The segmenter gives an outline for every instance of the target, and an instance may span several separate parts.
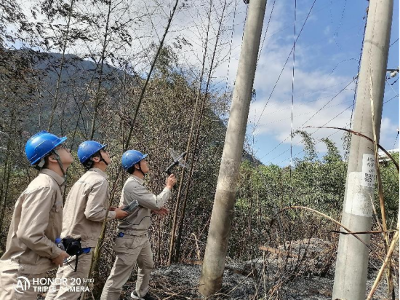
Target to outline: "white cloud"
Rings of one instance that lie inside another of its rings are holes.
[[[356,50],[350,54],[342,49],[328,47],[324,44],[335,42],[332,35],[335,19],[325,20],[319,17],[319,12],[325,9],[335,10],[335,4],[314,8],[296,47],[296,57],[294,87],[294,111],[293,126],[295,130],[307,125],[320,126],[335,118],[325,126],[348,126],[351,110],[346,108],[353,103],[354,84],[350,84],[345,90],[339,93],[352,79],[355,74],[349,74],[347,70],[345,76],[338,73],[346,67],[350,68],[356,72],[362,33],[353,31],[346,33],[346,37],[354,40],[360,38],[356,44]],[[265,105],[269,101],[254,134],[256,139],[268,136],[279,141],[284,140],[290,134],[292,85],[292,56],[289,60],[270,99],[268,99],[293,45],[293,6],[288,7],[289,1],[276,1],[271,19],[268,24],[273,3],[268,1],[262,36],[262,52],[258,63],[254,86],[257,94],[256,101],[251,104],[249,118],[250,129],[258,120]],[[151,58],[143,59],[149,53],[144,51],[152,42],[157,44],[164,31],[174,0],[167,3],[152,1],[139,2],[131,0],[124,0],[119,2],[126,10],[114,16],[113,21],[123,22],[128,18],[143,13],[142,17],[129,28],[129,32],[135,36],[132,47],[118,50],[113,54],[130,58],[144,73],[148,72]],[[181,63],[197,77],[200,73],[207,27],[208,2],[197,0],[181,2],[186,5],[176,13],[166,40],[166,44],[173,46]],[[217,58],[219,65],[213,74],[213,81],[233,86],[236,75],[246,14],[246,6],[239,0],[228,2]],[[218,20],[221,16],[224,1],[213,1],[206,68],[206,74],[209,66],[218,28]],[[392,129],[397,126],[385,117],[382,121],[382,129],[381,142],[390,141],[395,135]],[[297,24],[298,33],[311,7],[311,0],[298,7]],[[98,49],[103,32],[92,33],[99,37],[94,44],[89,47],[78,45],[67,50],[76,53]],[[338,19],[349,28],[362,28],[365,21],[359,20],[353,25],[342,19],[342,8],[339,4]],[[320,129],[313,135],[317,140],[333,133],[331,129]],[[315,26],[321,26],[321,37],[315,38],[312,34]],[[35,0],[25,1],[19,0],[27,9],[36,4]],[[342,134],[334,134],[332,138],[340,147]],[[82,12],[93,8],[84,7],[84,2],[77,2]],[[317,146],[319,150],[325,151],[324,147]],[[317,129],[308,129],[311,133]],[[268,33],[264,33],[268,25]],[[145,13],[152,12],[151,16]],[[300,143],[296,138],[295,143]]]
[[[296,52],[296,64],[294,82],[293,130],[301,129],[310,132],[317,141],[332,134],[334,131],[330,129],[305,129],[304,126],[332,126],[345,127],[349,124],[352,104],[354,92],[354,84],[351,77],[336,75],[320,70],[307,70],[307,61],[312,59],[312,52],[305,51],[302,47],[297,47]],[[250,129],[257,124],[254,132],[256,140],[268,135],[285,144],[290,142],[291,123],[292,77],[292,63],[290,59],[267,105],[266,104],[276,81],[291,50],[291,44],[285,45],[274,45],[259,61],[254,87],[257,93],[257,100],[251,104],[249,117]],[[342,134],[334,134],[332,138],[340,149]],[[317,151],[326,151],[324,144],[317,144]],[[300,145],[302,140],[295,138],[293,144]]]
[[[386,117],[382,119],[381,124],[380,136],[380,140],[379,144],[386,148],[386,150],[390,150],[394,147],[395,149],[398,148],[398,145],[394,145],[394,141],[395,141],[399,126],[398,124],[394,124],[390,119]]]
[[[327,35],[331,35],[331,26],[326,26],[324,30],[324,34]]]
[[[291,51],[293,44],[291,13],[287,11],[287,3],[276,2],[273,15],[269,23],[271,5],[267,7],[261,39],[262,54],[258,62],[254,85],[257,100],[251,104],[248,122],[249,126],[248,134],[252,134],[252,128],[259,119],[267,101],[269,102],[254,133],[256,142],[255,147],[260,148],[263,142],[257,143],[257,141],[263,141],[267,135],[271,141],[275,140],[282,141],[286,139],[284,144],[290,142],[291,121],[292,73],[292,57],[290,56],[288,62],[270,99],[268,99],[280,73]],[[318,45],[298,43],[296,47],[296,60],[294,90],[294,107],[293,130],[301,129],[305,126],[332,126],[345,127],[349,125],[351,110],[347,108],[352,104],[354,92],[354,83],[350,84],[347,88],[340,92],[347,85],[352,81],[353,73],[346,76],[338,75],[331,70],[335,68],[324,66],[338,62],[336,56],[326,61],[322,61],[318,69],[309,68],[310,63],[315,63],[315,51],[319,51]],[[218,68],[213,75],[215,79],[225,81],[228,75],[227,83],[232,86],[236,75],[242,39],[243,24],[245,17],[245,6],[238,4],[235,21],[235,31],[231,42],[230,30],[225,38],[226,44],[222,51],[230,61],[226,60]],[[184,33],[186,39],[192,41],[192,45],[186,54],[186,60],[191,62],[196,61],[191,57],[195,54],[200,59],[202,51],[201,40],[205,38],[205,32],[192,30]],[[321,139],[330,135],[333,141],[341,148],[342,142],[342,133],[331,129],[319,129],[311,128],[306,130],[312,133],[317,142]],[[299,12],[298,23],[302,25],[310,7],[308,7]],[[206,8],[204,5],[197,16],[204,21],[206,14]],[[175,26],[182,26],[188,18],[180,16],[179,20],[175,21]],[[317,17],[311,16],[306,26],[312,26],[316,24]],[[326,151],[324,144],[318,142],[317,151]],[[293,142],[296,146],[301,144],[300,138],[296,137]],[[331,31],[330,26],[325,26],[325,36]],[[233,24],[231,17],[226,24]],[[268,31],[265,36],[266,25],[268,24]],[[199,70],[198,59],[196,64]]]

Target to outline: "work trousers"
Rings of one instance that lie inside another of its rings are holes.
[[[133,269],[137,263],[138,271],[136,285],[136,291],[139,296],[143,296],[147,294],[149,287],[150,274],[154,266],[153,256],[150,243],[147,234],[139,236],[125,235],[122,237],[117,237],[114,249],[116,253],[116,259],[110,274],[106,282],[101,296],[101,300],[116,300],[120,298],[120,294],[123,286],[130,277]]]
[[[91,251],[88,253],[81,254],[78,259],[77,271],[75,271],[76,256],[71,257],[63,266],[58,269],[55,279],[50,287],[49,291],[47,292],[45,300],[51,300],[55,299],[66,300],[75,300],[79,298],[85,288],[88,285],[87,281],[90,269],[93,252],[94,248],[91,248]]]
[[[43,289],[47,289],[47,284],[40,284],[40,279],[46,280],[46,273],[38,274],[27,274],[22,272],[17,269],[13,268],[5,268],[1,267],[0,270],[0,300],[36,300],[38,293],[43,291]]]

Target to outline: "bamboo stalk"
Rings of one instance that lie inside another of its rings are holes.
[[[368,295],[367,300],[373,299],[372,298],[376,290],[385,270],[388,264],[390,263],[391,257],[396,247],[397,243],[399,239],[399,231],[396,231],[396,232],[391,243],[390,248],[389,248],[383,264],[382,263],[381,269],[380,269],[373,285],[369,294]]]
[[[384,231],[383,235],[385,242],[385,250],[388,254],[389,242],[389,236],[387,232],[387,223],[384,199],[383,194],[383,188],[381,176],[380,171],[378,154],[377,139],[377,135],[375,126],[372,126],[373,132],[373,138],[375,161],[375,166],[377,175],[379,199],[380,207],[382,222],[381,221],[383,231]],[[372,123],[375,124],[374,106],[373,95],[372,96],[373,86],[372,75],[370,75],[370,98],[372,119]],[[390,266],[387,270],[388,294],[389,298],[392,293],[394,287],[393,284],[393,278],[391,273]]]
[[[187,157],[188,162],[195,156],[192,153],[192,142],[194,131],[196,118],[198,113],[201,93],[201,88],[203,83],[203,79],[205,70],[205,65],[207,53],[211,20],[212,0],[210,0],[208,15],[208,23],[206,32],[205,43],[202,61],[202,67],[200,75],[199,83],[199,87],[197,93],[194,107],[194,111],[186,147]],[[175,237],[177,228],[178,216],[178,212],[181,200],[181,196],[183,189],[183,179],[186,171],[183,167],[180,176],[181,179],[179,184],[178,191],[175,202],[171,233],[170,234],[170,240],[169,249],[168,260],[167,264],[170,265],[173,261],[174,263],[176,258],[175,253]],[[189,169],[192,170],[192,167]]]
[[[153,70],[156,64],[159,55],[163,47],[166,36],[168,32],[178,5],[179,1],[180,0],[176,0],[175,4],[171,12],[170,11],[170,16],[162,38],[161,40],[155,56],[152,63],[144,85],[141,91],[141,93],[139,97],[138,103],[135,110],[134,116],[131,121],[130,124],[131,125],[129,131],[125,146],[123,150],[126,151],[129,147],[130,142],[134,128],[134,126],[138,113],[141,103],[144,97],[145,92],[151,76]]]

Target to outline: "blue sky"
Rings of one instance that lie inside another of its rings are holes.
[[[317,1],[311,12],[310,16],[296,45],[296,58],[294,82],[294,108],[293,129],[301,129],[305,126],[320,126],[330,121],[326,126],[349,127],[352,108],[348,108],[353,102],[355,85],[350,82],[357,73],[365,22],[367,1],[342,0],[340,1]],[[291,57],[271,97],[272,87],[275,83],[293,44],[294,1],[277,1],[272,16],[270,26],[258,66],[254,86],[257,92],[256,101],[252,102],[249,118],[248,137],[257,157],[265,164],[273,163],[283,166],[290,164],[291,96],[292,68],[293,62]],[[397,77],[387,81],[384,101],[391,100],[384,105],[381,132],[381,144],[388,149],[399,148],[393,144],[396,140],[399,116],[398,88]],[[397,68],[399,64],[398,36],[399,36],[398,1],[395,1],[391,39],[388,68]],[[341,149],[343,132],[330,129],[307,129],[314,137],[321,155],[326,151],[324,145],[319,139],[329,136]],[[296,30],[298,33],[314,1],[297,1],[297,15]],[[300,157],[305,153],[298,137],[293,140],[293,158]],[[268,1],[264,29],[269,17],[273,1]]]
[[[299,33],[308,14],[310,14],[296,45],[296,52],[293,101],[293,131],[300,129],[310,132],[316,143],[316,149],[322,157],[327,149],[320,139],[328,137],[335,142],[339,149],[343,150],[343,131],[328,129],[307,129],[306,126],[324,126],[349,127],[356,85],[354,79],[358,72],[367,9],[369,2],[364,0],[318,0],[311,10],[314,0],[298,0],[296,12],[296,34]],[[285,68],[284,66],[293,46],[295,5],[295,0],[268,0],[267,5],[262,36],[262,41],[254,84],[256,96],[251,104],[247,130],[247,147],[265,164],[289,165],[291,160],[291,145],[293,145],[292,159],[300,158],[304,155],[303,146],[299,137],[290,139],[291,128],[292,74],[293,59],[291,54]],[[230,12],[227,16],[226,24],[228,29],[224,37],[226,42],[220,47],[221,55],[228,58],[219,64],[213,75],[214,82],[226,83],[232,87],[235,79],[239,57],[247,6],[241,1],[231,1]],[[202,26],[203,30],[193,29],[192,24],[205,24],[207,19],[207,4],[203,1],[201,5],[179,14],[174,24],[192,45],[185,61],[198,68],[201,58],[206,26]],[[395,145],[399,121],[398,76],[387,81],[384,101],[390,101],[384,105],[382,119],[380,144],[388,149],[399,148]],[[388,68],[397,68],[399,64],[399,13],[398,1],[395,1],[394,10],[389,57]],[[216,19],[221,16],[222,1],[214,1],[213,17]],[[215,36],[211,35],[209,50],[211,52]],[[211,27],[216,32],[217,21]]]
[[[362,44],[368,0],[317,0],[311,11],[314,0],[297,0],[296,19],[296,35],[300,32],[307,15],[311,12],[296,46],[293,103],[293,127],[291,123],[292,80],[292,55],[283,69],[292,48],[294,39],[294,0],[268,0],[262,36],[262,42],[254,85],[256,96],[251,104],[247,132],[247,149],[251,148],[256,156],[265,164],[289,165],[291,159],[290,148],[293,144],[293,159],[303,157],[303,147],[299,138],[290,139],[291,126],[295,130],[310,126],[332,126],[349,127],[355,88],[353,78],[357,74]],[[146,1],[129,4],[134,0],[121,0],[113,11],[110,22],[123,22],[134,16],[141,15],[128,28],[133,37],[133,46],[110,45],[110,50],[115,55],[130,59],[137,74],[147,74],[151,58],[147,47],[153,42],[157,44],[163,33],[174,1]],[[174,47],[181,64],[196,77],[200,72],[208,21],[209,2],[200,0],[181,1],[181,8],[175,16],[165,42]],[[247,7],[242,0],[230,0],[224,16],[224,24],[216,59],[217,64],[212,74],[214,90],[226,85],[233,87],[236,74]],[[387,81],[386,86],[383,112],[380,143],[387,149],[398,148],[397,130],[399,126],[398,76]],[[394,0],[394,8],[388,68],[399,68],[399,2]],[[222,15],[224,0],[212,0],[211,21],[205,74],[207,73],[216,39],[218,20]],[[341,150],[343,132],[330,129],[307,129],[315,140],[317,149],[322,156],[326,150],[321,138],[330,137]],[[67,52],[81,56],[98,51],[102,44],[103,32],[93,29],[93,43],[69,45]],[[84,2],[76,2],[76,10],[90,14],[96,9],[106,10],[106,6],[87,7]],[[37,0],[19,1],[28,14],[37,4]],[[66,20],[55,20],[54,23],[66,24]]]

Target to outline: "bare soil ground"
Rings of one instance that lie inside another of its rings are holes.
[[[312,238],[293,242],[282,245],[276,249],[265,246],[258,252],[263,255],[253,260],[242,262],[234,261],[228,258],[223,276],[223,285],[221,290],[208,299],[212,300],[217,299],[253,300],[266,299],[299,300],[319,300],[332,299],[332,291],[334,280],[334,269],[336,257],[336,244],[316,238]],[[152,272],[150,284],[152,296],[156,299],[204,299],[198,292],[199,280],[201,273],[201,262],[193,262],[189,264],[178,264],[158,268]],[[373,252],[370,256],[368,270],[367,293],[370,291],[381,264],[384,251],[378,243],[372,243],[376,245]],[[399,254],[397,250],[393,257],[393,271],[395,287],[395,299],[399,299]],[[132,274],[131,278],[124,286],[121,299],[128,300],[133,299],[129,296],[135,288],[136,274]],[[388,299],[393,300],[387,294],[387,284],[384,277],[373,297],[378,300]],[[44,294],[37,299],[44,299]]]
[[[310,239],[283,245],[277,249],[264,249],[263,257],[244,262],[235,262],[228,259],[224,273],[222,289],[209,299],[285,299],[295,300],[299,299],[319,300],[332,299],[332,293],[334,274],[334,266],[336,254],[336,250],[331,243],[318,239]],[[201,270],[201,266],[196,264],[179,264],[157,269],[153,272],[150,285],[152,294],[156,299],[203,299],[197,292]],[[367,293],[371,289],[381,262],[375,257],[371,257],[370,261],[367,285]],[[384,278],[375,294],[374,299],[390,299],[387,295],[387,285]],[[134,288],[134,278],[125,285],[122,299],[132,299],[128,296]],[[397,266],[394,273],[396,299],[398,299],[398,252],[395,259]]]

